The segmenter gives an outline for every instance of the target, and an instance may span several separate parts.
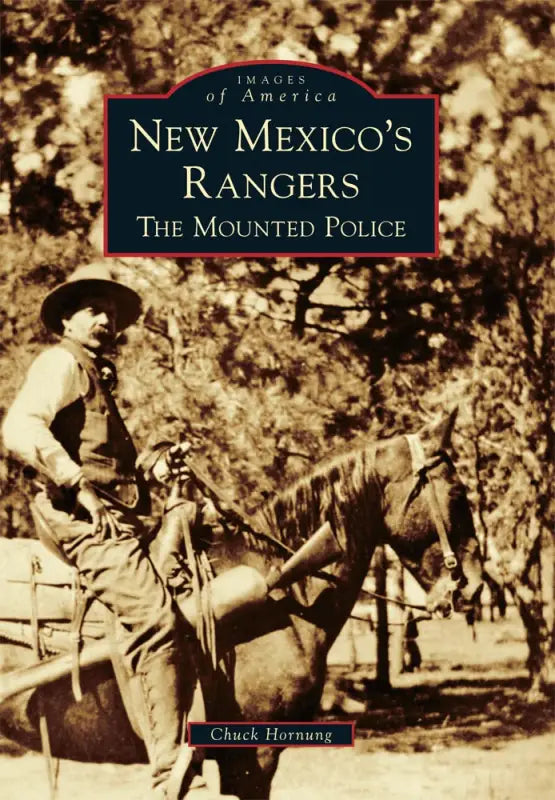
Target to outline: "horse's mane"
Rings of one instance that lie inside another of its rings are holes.
[[[355,447],[332,454],[304,473],[295,477],[262,504],[255,512],[254,516],[258,530],[266,531],[286,547],[282,548],[272,541],[244,530],[240,532],[250,549],[264,554],[283,555],[286,548],[296,550],[326,519],[336,527],[342,527],[338,512],[348,506],[355,506],[363,493],[370,486],[375,487],[374,472],[375,450],[379,442],[366,440]]]

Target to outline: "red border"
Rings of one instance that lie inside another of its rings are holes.
[[[104,94],[104,190],[103,194],[104,222],[104,255],[114,257],[249,257],[361,257],[436,257],[440,256],[439,247],[439,95],[435,94],[412,95],[408,94],[378,94],[361,80],[333,67],[302,61],[270,59],[266,60],[262,59],[229,63],[212,67],[189,76],[177,84],[165,94]],[[260,65],[263,64],[281,64],[316,69],[336,74],[358,84],[376,99],[434,99],[434,136],[435,140],[434,155],[435,160],[434,193],[434,230],[435,248],[433,252],[400,253],[388,252],[384,253],[376,252],[318,252],[314,253],[280,252],[180,252],[140,253],[108,252],[108,198],[107,194],[108,176],[108,132],[107,101],[113,99],[167,99],[178,89],[187,83],[207,74],[240,66]]]
[[[212,748],[243,748],[276,747],[286,748],[297,747],[305,748],[324,747],[342,748],[355,746],[355,721],[317,721],[313,720],[309,721],[291,721],[269,720],[267,721],[223,721],[193,722],[189,721],[187,724],[187,740],[190,741],[190,726],[193,724],[197,726],[207,726],[211,727],[218,726],[270,726],[275,725],[282,726],[299,726],[306,727],[319,725],[332,726],[339,725],[344,726],[351,725],[352,731],[352,744],[287,744],[281,743],[271,744],[266,742],[262,743],[246,744],[241,743],[237,744],[226,743],[190,745],[199,749]]]

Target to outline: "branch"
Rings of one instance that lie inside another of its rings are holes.
[[[420,401],[419,397],[415,395],[413,386],[409,379],[404,375],[401,372],[398,376],[401,382],[405,384],[411,393],[411,400],[422,413],[429,419],[435,419],[435,414],[430,410],[425,408]]]
[[[173,340],[163,328],[148,322],[143,321],[143,327],[157,335],[159,335],[166,339],[168,342],[172,343]]]
[[[367,304],[341,305],[337,304],[315,303],[310,303],[310,308],[312,309],[329,310],[341,312],[352,311],[371,311],[370,306]]]
[[[298,457],[308,461],[313,461],[313,457],[309,454],[301,452],[293,451],[286,448],[278,447],[277,451],[287,458],[292,457]]]
[[[329,334],[340,337],[350,338],[351,334],[347,332],[340,331],[323,326],[316,323],[305,322],[303,327],[319,331],[320,332]]]
[[[331,334],[336,336],[348,338],[350,334],[323,326],[316,323],[305,322],[304,327],[316,330],[324,333]],[[280,318],[266,312],[255,309],[259,316],[270,319],[275,322],[279,322],[290,327],[293,323],[293,320]],[[249,308],[253,306],[245,306]]]
[[[292,319],[287,319],[281,318],[269,313],[258,309],[254,306],[250,304],[245,304],[245,308],[250,308],[254,311],[256,311],[258,315],[262,317],[267,318],[275,322],[278,322],[289,327],[292,323]]]
[[[311,306],[310,300],[310,296],[329,274],[332,268],[333,264],[322,262],[318,267],[317,273],[311,278],[299,283],[299,289],[295,305],[295,314],[293,322],[293,332],[298,338],[302,338],[306,324],[306,315]]]
[[[495,442],[483,435],[483,428],[482,430],[478,430],[473,434],[466,433],[463,429],[458,432],[462,438],[467,440],[473,444],[475,440],[478,437],[493,449],[511,456],[519,460],[522,456],[518,453]]]
[[[172,348],[173,370],[175,374],[180,374],[183,370],[186,354],[186,349],[184,343],[182,331],[177,317],[174,311],[170,310],[168,313],[168,320],[167,324],[168,330],[168,337],[172,344]]]

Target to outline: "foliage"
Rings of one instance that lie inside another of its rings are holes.
[[[1,148],[4,269],[0,278],[1,362],[0,408],[6,408],[25,368],[45,340],[35,317],[42,294],[78,264],[97,257],[101,246],[102,158],[102,93],[164,92],[185,76],[219,63],[258,58],[306,59],[346,70],[381,92],[438,92],[441,100],[441,257],[437,259],[300,259],[120,260],[116,265],[149,302],[141,328],[130,330],[122,356],[121,404],[140,443],[182,435],[190,437],[216,477],[248,503],[324,453],[359,434],[385,435],[418,425],[454,401],[462,404],[459,451],[491,571],[515,592],[529,631],[534,675],[542,673],[548,636],[542,611],[540,545],[549,549],[552,518],[548,492],[553,458],[550,280],[553,153],[548,149],[555,113],[549,85],[551,5],[541,0],[351,3],[346,0],[201,1],[183,7],[172,0],[107,2],[52,0],[46,15],[39,0],[13,0],[4,7],[3,90],[7,136]],[[0,477],[4,491],[0,509],[6,535],[20,534],[27,511],[14,463],[3,460]]]

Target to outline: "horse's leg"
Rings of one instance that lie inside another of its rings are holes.
[[[232,748],[220,751],[218,758],[220,768],[221,786],[221,794],[230,794],[238,796],[242,800],[268,800],[270,796],[271,784],[278,765],[279,757],[284,748],[266,747],[240,749]]]

